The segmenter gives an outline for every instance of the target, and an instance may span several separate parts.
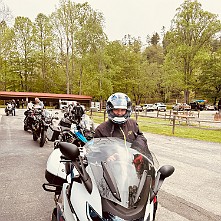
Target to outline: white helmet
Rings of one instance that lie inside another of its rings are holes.
[[[121,124],[126,122],[128,118],[130,118],[132,111],[132,104],[130,99],[126,94],[117,92],[111,95],[108,99],[106,105],[106,109],[108,116],[108,118],[114,122],[114,123]],[[122,116],[117,116],[113,113],[113,109],[126,109],[126,113]]]

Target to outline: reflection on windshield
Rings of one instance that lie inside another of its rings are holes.
[[[136,194],[137,189],[139,186],[141,178],[145,169],[150,177],[152,170],[152,166],[149,162],[147,158],[136,150],[130,148],[131,143],[126,142],[125,144],[124,140],[117,138],[96,138],[89,144],[85,144],[86,152],[86,156],[89,164],[92,170],[97,186],[102,197],[103,197],[119,204],[119,200],[114,196],[114,192],[119,190],[120,196],[120,205],[121,205],[127,208],[129,207],[129,202],[132,200],[128,197],[131,196],[131,191],[134,191],[134,199]],[[101,164],[101,162],[105,162],[106,167],[104,168],[107,170],[105,174]]]

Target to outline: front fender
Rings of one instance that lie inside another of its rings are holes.
[[[48,124],[44,121],[42,120],[41,119],[40,124],[42,128],[42,129],[46,131],[48,127]]]

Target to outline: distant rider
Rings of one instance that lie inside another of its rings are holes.
[[[40,101],[40,99],[36,97],[35,100],[34,108],[39,108],[43,109],[44,107],[44,105],[42,101]]]
[[[82,107],[78,101],[75,106],[73,108],[73,114],[75,118],[75,119],[77,122],[79,124],[81,120],[84,113],[84,111]]]
[[[16,104],[15,100],[13,99],[11,103],[12,105],[12,115],[15,116],[15,112]]]

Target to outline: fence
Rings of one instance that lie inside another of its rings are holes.
[[[211,127],[211,129],[214,129],[221,128],[221,114],[217,115],[215,112],[214,119],[209,120],[203,119],[200,118],[201,112],[199,111],[174,111],[170,110],[169,112],[163,112],[157,111],[150,113],[152,114],[148,114],[145,112],[133,112],[132,115],[135,119],[137,121],[141,118],[160,118],[166,120],[168,120],[168,125],[173,127],[172,128],[172,134],[175,134],[175,130],[176,126],[188,126],[197,127],[201,129],[210,129],[210,127],[206,128],[207,127],[202,127],[202,123],[213,125],[216,127]],[[107,116],[106,111],[100,111],[98,112],[103,114],[103,121],[107,121]],[[91,112],[91,116],[93,117],[93,112]]]

